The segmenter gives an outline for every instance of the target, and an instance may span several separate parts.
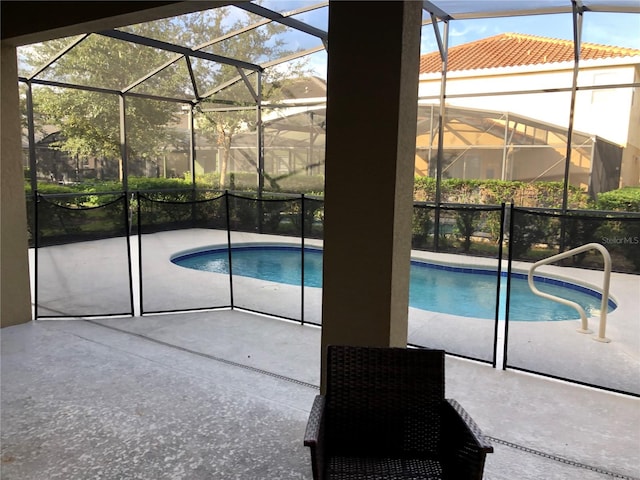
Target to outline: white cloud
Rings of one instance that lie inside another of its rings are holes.
[[[452,21],[451,25],[454,25],[453,28],[450,28],[449,33],[450,37],[463,37],[474,36],[472,37],[482,36],[486,33],[488,29],[486,25],[478,24],[470,25],[466,25],[463,29],[456,28],[456,26]]]

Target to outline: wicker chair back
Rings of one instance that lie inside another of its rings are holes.
[[[438,350],[341,346],[328,346],[326,405],[327,444],[331,450],[330,454],[344,456],[364,456],[435,457],[439,455],[442,425],[442,410],[444,406],[444,351]]]

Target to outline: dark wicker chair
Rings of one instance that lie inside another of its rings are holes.
[[[444,352],[440,350],[338,346],[328,346],[326,395],[318,395],[315,399],[306,429],[304,444],[311,449],[313,476],[314,480],[331,479],[363,480],[368,479],[453,479],[482,479],[486,454],[493,452],[493,448],[483,436],[473,421],[456,401],[444,398]]]

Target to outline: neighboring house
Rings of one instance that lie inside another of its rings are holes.
[[[45,125],[36,130],[34,137],[35,141],[36,169],[37,178],[41,181],[46,181],[50,183],[71,183],[93,178],[110,178],[114,173],[109,170],[108,162],[102,159],[72,156],[61,150],[59,146],[65,140],[58,127],[51,125]],[[28,132],[24,127],[22,134],[23,167],[30,168]],[[116,161],[115,176],[118,170]]]
[[[45,125],[36,130],[34,138],[35,143],[36,176],[38,181],[52,183],[63,184],[78,183],[94,179],[105,180],[118,180],[122,175],[120,162],[118,158],[71,155],[59,147],[66,140],[59,128],[53,125]],[[153,170],[142,162],[130,161],[129,169],[130,175],[147,176],[153,176]],[[26,128],[22,130],[22,138],[23,168],[30,169],[28,132]]]
[[[508,33],[449,48],[448,59],[442,174],[444,178],[564,181],[573,68],[573,42],[513,33]],[[640,50],[589,44],[582,44],[571,148],[570,183],[588,190],[592,195],[626,185],[640,185],[640,95],[631,84],[640,82]],[[326,81],[317,77],[304,77],[286,85],[279,100],[262,108],[264,168],[271,176],[295,173],[324,174],[324,158],[326,105]],[[438,139],[438,120],[442,62],[438,51],[421,56],[415,174],[435,176]],[[131,175],[180,176],[191,169],[188,152],[188,115],[181,111],[176,124],[169,127],[185,146],[168,145],[160,158],[142,160],[128,169]],[[249,124],[235,134],[231,145],[228,172],[255,172],[258,147],[255,126]],[[200,131],[196,117],[196,139],[195,172],[201,174],[219,171],[220,152],[215,133]],[[67,158],[67,178],[117,178],[117,168],[105,169],[106,163],[91,159],[78,162]]]
[[[567,129],[512,113],[447,106],[444,118],[444,130],[442,162],[442,178],[516,180],[529,182],[540,181],[564,182],[567,144]],[[571,167],[569,173],[569,183],[587,191],[593,196],[619,187],[622,147],[598,137],[573,130],[572,138]],[[434,177],[436,170],[439,105],[420,105],[418,109],[418,125],[415,169],[416,175]]]
[[[569,124],[571,91],[574,62],[573,43],[569,41],[512,33],[508,33],[449,48],[446,87],[446,105],[469,110],[475,118],[484,117],[484,122],[472,124],[475,134],[459,135],[450,133],[457,128],[467,129],[468,124],[457,127],[445,124],[445,157],[456,141],[458,150],[465,149],[465,156],[479,158],[486,154],[492,143],[494,150],[502,149],[503,161],[486,168],[466,162],[474,178],[501,178],[519,180],[552,179],[561,181],[564,168],[563,159],[566,154],[566,132]],[[619,186],[640,185],[640,99],[636,88],[625,86],[640,81],[640,50],[583,43],[581,51],[574,118],[574,132],[570,183],[586,186],[594,193],[616,187],[610,180],[595,186],[593,177],[604,174],[613,175],[619,167]],[[440,92],[442,60],[438,51],[421,56],[419,95],[423,105],[438,104]],[[511,176],[518,171],[518,165],[509,164],[508,152],[517,156],[527,142],[531,146],[536,144],[544,154],[538,156],[539,168],[531,168],[532,148],[527,156],[520,154],[522,175]],[[433,171],[428,159],[419,152],[434,143],[431,138],[418,138],[417,171]],[[487,140],[487,130],[494,133],[493,141]],[[519,143],[513,143],[514,134],[521,137]],[[448,158],[457,156],[449,152]],[[589,155],[598,161],[590,161]]]

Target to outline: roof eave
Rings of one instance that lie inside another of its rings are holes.
[[[574,63],[572,60],[567,62],[560,62],[503,67],[497,67],[477,69],[459,70],[449,70],[447,73],[447,79],[456,78],[463,78],[483,76],[508,75],[522,73],[534,73],[573,69]],[[625,56],[627,57],[606,58],[580,61],[580,69],[600,67],[636,66],[640,65],[640,56]],[[420,73],[419,77],[419,81],[440,80],[442,76],[441,72]]]

